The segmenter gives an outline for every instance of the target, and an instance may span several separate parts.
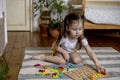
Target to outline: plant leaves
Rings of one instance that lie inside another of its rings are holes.
[[[4,57],[0,57],[0,80],[5,80],[6,75],[7,76],[9,68],[8,69],[8,65]]]

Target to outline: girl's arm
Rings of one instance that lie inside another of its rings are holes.
[[[69,52],[65,50],[61,47],[60,48],[60,44],[57,46],[55,46],[55,41],[52,45],[52,46],[58,53],[62,54],[66,61],[67,60],[68,62],[69,58]]]
[[[60,44],[57,45],[59,46],[55,46],[55,42],[56,43],[55,41],[52,45],[52,48],[55,49],[55,50],[63,55],[64,54],[69,52],[60,47]]]
[[[92,60],[96,66],[98,70],[98,72],[105,74],[106,74],[106,71],[104,67],[102,66],[101,65],[97,58],[95,54],[89,45],[89,44],[85,46],[83,46],[85,49],[87,53]]]
[[[100,64],[95,54],[89,45],[86,37],[83,37],[81,40],[82,45],[85,49],[87,53],[92,60],[95,64],[97,66],[101,65]]]
[[[100,63],[97,58],[95,54],[89,45],[85,45],[87,46],[84,46],[84,48],[86,51],[88,55],[92,60],[97,67],[98,65],[99,67]]]
[[[62,54],[64,59],[67,61],[69,61],[70,55],[69,57],[69,52],[65,50],[59,46],[56,48],[56,51]]]

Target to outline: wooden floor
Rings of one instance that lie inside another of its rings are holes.
[[[21,67],[22,62],[24,55],[24,51],[26,47],[47,47],[51,46],[52,42],[56,39],[53,39],[50,37],[41,36],[39,32],[33,32],[35,33],[27,32],[8,32],[8,44],[5,51],[4,50],[4,55],[8,63],[9,67],[9,73],[7,79],[8,80],[17,80],[18,73]],[[102,34],[102,35],[97,33],[93,33],[89,31],[89,32],[85,34],[89,41],[90,46],[107,47],[112,47],[119,51],[120,51],[120,35],[108,35],[108,34],[106,35]]]

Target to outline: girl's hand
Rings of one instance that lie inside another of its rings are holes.
[[[100,65],[96,67],[98,68],[97,69],[99,73],[106,75],[106,71],[104,67]]]
[[[66,61],[69,61],[70,55],[69,57],[69,53],[64,53],[63,56]]]

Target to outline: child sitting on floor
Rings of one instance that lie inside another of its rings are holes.
[[[42,54],[41,55],[33,56],[32,58],[34,59],[46,61],[52,62],[58,64],[64,64],[68,61],[70,61],[72,63],[77,64],[81,62],[82,61],[81,56],[77,53],[78,52],[76,51],[81,49],[81,46],[85,49],[87,53],[92,60],[96,66],[98,70],[98,72],[105,73],[106,73],[105,68],[102,66],[101,65],[98,60],[95,54],[89,45],[87,40],[86,37],[85,38],[83,31],[84,33],[84,27],[83,29],[82,21],[80,15],[73,13],[71,13],[67,15],[64,20],[64,25],[63,29],[62,29],[60,34],[57,39],[53,44],[53,47],[55,51],[54,56],[50,56]]]

